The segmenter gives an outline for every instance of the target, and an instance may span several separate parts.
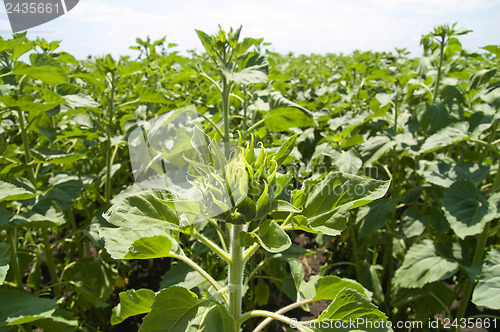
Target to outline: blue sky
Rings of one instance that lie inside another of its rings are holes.
[[[458,22],[458,27],[475,30],[471,34],[461,37],[464,47],[473,50],[491,44],[500,44],[500,0],[352,0],[268,0],[234,1],[218,0],[213,1],[129,0],[80,0],[79,4],[67,14],[55,20],[29,30],[28,34],[30,38],[42,37],[49,41],[62,39],[61,48],[81,59],[90,54],[99,56],[109,53],[113,55],[138,55],[127,47],[135,44],[136,37],[158,39],[166,35],[168,43],[175,43],[179,45],[176,49],[182,52],[192,49],[203,49],[193,29],[199,29],[209,32],[216,32],[219,23],[224,28],[243,25],[242,36],[261,37],[271,44],[270,49],[282,53],[291,51],[295,53],[350,53],[354,50],[393,51],[395,47],[408,49],[414,57],[421,54],[420,37],[429,32],[437,25]],[[0,11],[0,35],[4,38],[10,37],[10,27],[4,7]]]

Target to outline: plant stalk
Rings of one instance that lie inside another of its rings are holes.
[[[441,78],[442,72],[442,66],[444,58],[445,37],[446,36],[442,36],[442,39],[440,45],[440,57],[439,61],[438,70],[434,92],[432,100],[432,104],[436,104],[435,103],[437,96]]]
[[[16,287],[23,290],[23,284],[22,275],[20,267],[19,260],[17,253],[17,249],[16,232],[15,228],[11,227],[7,227],[6,232],[8,242],[10,246],[11,264],[13,271],[14,276],[16,283]]]
[[[242,288],[244,268],[245,263],[243,255],[243,248],[240,243],[239,234],[244,230],[242,225],[232,225],[231,232],[231,238],[230,251],[232,262],[229,267],[229,280],[228,284],[229,288],[229,313],[237,322],[240,317],[242,309]],[[236,329],[239,331],[239,324]]]
[[[57,298],[61,296],[61,290],[59,286],[59,281],[56,270],[53,253],[51,249],[50,242],[48,236],[47,228],[42,228],[42,234],[44,246],[45,256],[46,254],[46,261],[49,273],[53,286],[54,292]]]
[[[24,150],[25,158],[25,162],[27,166],[28,177],[31,183],[36,187],[36,181],[35,176],[32,165],[31,166],[32,159],[29,144],[26,126],[24,116],[24,111],[19,110],[18,112],[19,118],[19,123],[21,131],[22,141]]]
[[[114,99],[115,81],[115,77],[113,72],[111,75],[111,89],[109,98],[108,109],[108,129],[107,127],[108,135],[106,157],[106,171],[105,194],[105,201],[108,206],[110,205],[111,197],[111,181],[112,159],[112,145],[111,147],[112,130],[114,107]]]

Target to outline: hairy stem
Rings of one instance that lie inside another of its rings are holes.
[[[229,306],[229,313],[237,322],[240,317],[242,308],[242,291],[243,275],[245,262],[244,260],[243,249],[240,243],[239,235],[243,230],[243,225],[233,225],[231,229],[231,236],[230,253],[232,261],[229,267]],[[239,330],[239,325],[237,325],[237,330]]]
[[[219,293],[220,292],[222,288],[221,287],[205,270],[188,257],[182,255],[174,254],[170,253],[170,257],[178,259],[184,262],[190,266],[196,271],[202,275]],[[227,303],[227,300],[225,296],[223,296],[226,301]]]
[[[274,313],[280,315],[306,304],[311,303],[316,301],[312,299],[308,299],[310,300],[299,301],[301,302],[296,302],[285,307],[284,307]],[[260,332],[266,326],[275,318],[273,317],[268,317],[259,324],[253,331],[254,332]],[[243,318],[244,314],[242,317]]]

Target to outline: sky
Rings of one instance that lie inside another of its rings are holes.
[[[166,43],[175,43],[179,45],[173,49],[185,54],[187,50],[203,51],[194,29],[199,29],[209,33],[217,32],[219,24],[224,28],[243,26],[242,37],[264,38],[265,42],[271,43],[268,49],[284,54],[291,52],[299,54],[351,53],[355,50],[395,52],[395,48],[406,48],[414,56],[420,56],[423,50],[419,44],[421,36],[430,32],[438,25],[458,22],[457,27],[471,29],[473,33],[460,37],[464,48],[476,51],[483,46],[500,43],[500,0],[293,0],[253,0],[249,1],[203,0],[80,0],[77,6],[63,16],[52,21],[28,30],[28,38],[40,37],[49,41],[62,40],[59,50],[69,52],[79,59],[84,59],[89,55],[100,56],[110,53],[114,56],[125,55],[137,56],[139,52],[129,49],[138,37],[144,39],[148,36],[154,40],[166,37]],[[12,33],[4,6],[0,10],[0,37],[9,38]]]

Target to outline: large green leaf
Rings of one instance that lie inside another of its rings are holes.
[[[482,275],[473,292],[472,301],[477,305],[482,306],[486,306],[493,309],[498,310],[500,309],[500,249],[495,246],[488,254],[483,264]]]
[[[15,325],[27,323],[35,321],[39,319],[51,317],[57,307],[57,303],[56,300],[52,299],[37,297],[22,291],[2,288],[0,290],[0,297],[3,301],[0,301],[0,327],[4,325]]]
[[[364,178],[354,175],[338,172],[328,173],[326,178],[320,181],[319,180],[307,181],[304,186],[305,188],[300,196],[302,203],[298,204],[296,199],[294,202],[295,207],[304,204],[304,209],[302,213],[294,218],[294,227],[310,232],[320,234],[322,233],[334,236],[339,234],[345,229],[348,210],[367,204],[384,196],[388,189],[391,181],[383,181]]]
[[[299,297],[298,301],[310,299],[318,300],[334,300],[342,290],[347,289],[353,290],[361,294],[368,299],[371,299],[372,294],[356,281],[345,278],[340,278],[336,276],[325,276],[321,277],[316,275],[310,277],[309,282],[302,282],[298,291]]]
[[[264,122],[267,129],[273,131],[285,131],[291,128],[296,127],[305,127],[312,126],[314,122],[312,118],[308,116],[302,111],[296,108],[287,107],[285,108],[280,108],[272,110],[265,115]]]
[[[0,243],[0,285],[2,284],[5,279],[6,276],[9,269],[10,257],[10,248],[8,244],[4,243]]]
[[[141,332],[158,331],[167,332],[188,332],[213,331],[236,332],[234,319],[230,316],[225,307],[218,303],[212,300],[198,300],[196,294],[184,288],[173,286],[157,294],[149,314],[144,317],[143,322],[139,330]]]
[[[140,86],[136,89],[136,93],[140,96],[138,102],[163,103],[169,103],[169,102],[161,92],[156,91],[151,88],[144,86]]]
[[[273,253],[277,253],[285,250],[289,248],[291,244],[291,241],[287,233],[273,220],[268,219],[262,222],[257,233],[247,233],[246,236],[251,238],[258,243],[266,250]]]
[[[130,246],[136,241],[142,238],[146,238],[156,236],[166,236],[170,233],[167,228],[159,226],[152,226],[148,228],[139,229],[135,229],[131,223],[128,227],[124,226],[115,228],[107,227],[98,227],[99,236],[104,239],[106,249],[113,259],[124,259],[129,252]]]
[[[16,67],[12,73],[19,76],[28,75],[45,83],[52,85],[56,85],[62,83],[66,83],[68,79],[60,69],[50,66],[29,66],[20,62],[16,62],[16,63]],[[21,65],[17,65],[18,64],[23,64]]]
[[[267,82],[268,62],[266,58],[262,55],[257,53],[252,52],[245,55],[244,64],[244,68],[237,72],[228,71],[224,69],[222,71],[226,76],[228,80],[233,81],[239,84],[244,84],[263,83]]]
[[[464,140],[469,136],[468,133],[469,124],[466,122],[457,122],[459,123],[454,123],[440,130],[436,133],[427,138],[420,150],[420,151],[424,153],[428,153],[434,151],[452,144],[455,144]]]
[[[148,190],[143,192],[125,197],[113,204],[112,206],[103,216],[108,222],[116,226],[125,227],[137,230],[146,230],[152,227],[160,227],[164,228],[177,229],[179,225],[179,221],[175,210],[161,203],[159,200],[169,200],[170,198],[167,193],[161,190]]]
[[[451,276],[458,271],[459,264],[453,254],[453,249],[451,243],[438,245],[429,239],[425,239],[420,242],[413,245],[406,253],[402,265],[396,271],[394,281],[396,285],[405,288],[418,288],[432,282],[445,279]]]
[[[384,313],[378,310],[376,306],[374,305],[363,295],[354,290],[346,288],[338,292],[338,293],[335,299],[320,315],[316,321],[321,321],[324,319],[335,321],[337,320],[342,321],[354,321],[361,319],[371,321],[385,321],[387,318]],[[363,329],[363,325],[357,328]]]
[[[35,102],[34,97],[24,95],[16,99],[10,96],[0,96],[0,102],[5,105],[5,106],[14,110],[18,110],[30,112],[39,112],[48,111],[59,105],[56,103],[47,103]]]
[[[178,248],[176,241],[167,235],[156,235],[158,236],[147,237],[143,237],[133,242],[124,258],[127,259],[146,259],[167,257],[170,256],[171,250],[175,252]]]
[[[148,289],[140,289],[138,290],[128,290],[119,294],[120,302],[113,310],[111,318],[111,324],[114,325],[118,324],[122,322],[129,317],[150,312],[153,303],[155,298],[155,294],[152,290]]]
[[[396,210],[396,206],[389,198],[383,198],[378,200],[374,201],[367,205],[360,208],[358,212],[356,221],[359,225],[359,237],[362,238],[369,237],[377,231],[381,229],[388,223],[389,223]]]
[[[55,187],[51,188],[44,197],[52,201],[63,211],[67,210],[73,204],[73,200],[79,196],[83,186],[82,180],[75,176],[71,176],[64,174],[59,174],[50,179],[49,183]]]
[[[500,197],[500,193],[495,193],[488,199],[470,182],[466,180],[456,182],[445,191],[442,200],[442,207],[444,214],[453,230],[460,238],[481,233],[486,223],[494,218],[498,215],[498,206]]]
[[[469,162],[454,162],[449,159],[444,160],[435,160],[431,161],[423,160],[419,161],[419,167],[417,171],[427,182],[447,188],[455,182],[459,180],[468,180],[474,183],[479,183],[488,177],[489,173],[489,166],[481,164]]]
[[[341,207],[352,209],[367,204],[376,199],[383,197],[389,188],[390,181],[383,181],[365,178],[359,176],[338,172],[334,172],[329,174],[322,181],[316,182],[307,182],[305,185],[308,189],[306,202],[302,214],[307,217],[313,217],[327,213],[331,214],[332,209],[338,209]]]
[[[32,198],[39,194],[13,184],[5,182],[0,179],[0,201],[9,201],[24,200]]]

